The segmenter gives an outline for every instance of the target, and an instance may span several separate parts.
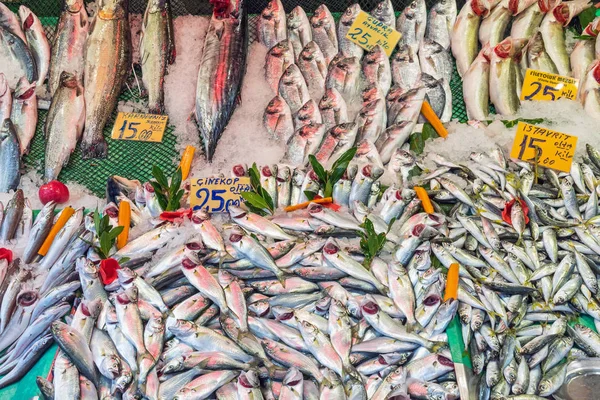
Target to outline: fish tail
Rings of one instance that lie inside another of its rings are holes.
[[[108,147],[107,143],[102,136],[94,139],[90,142],[84,140],[81,144],[82,157],[83,159],[100,158],[107,158]]]

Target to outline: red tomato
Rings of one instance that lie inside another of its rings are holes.
[[[39,190],[39,196],[40,200],[44,205],[50,201],[54,201],[59,204],[67,202],[69,199],[69,191],[66,185],[59,181],[55,180],[47,183],[41,186]]]

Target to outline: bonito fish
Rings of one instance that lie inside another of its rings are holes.
[[[226,7],[222,5],[215,7],[205,40],[198,78],[195,114],[207,159],[212,160],[218,142],[233,112],[238,100],[246,65],[247,31],[247,18],[244,1],[236,0]]]

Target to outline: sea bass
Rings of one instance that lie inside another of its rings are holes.
[[[127,4],[124,0],[111,0],[105,2],[99,11],[86,45],[84,74],[85,78],[84,87],[86,110],[85,128],[81,145],[83,158],[105,158],[108,150],[103,131],[107,122],[115,107],[130,64],[130,33],[127,10],[123,7]]]
[[[60,85],[53,97],[45,124],[46,146],[45,168],[44,177],[46,181],[56,180],[62,169],[68,162],[71,154],[75,149],[78,141],[81,137],[85,120],[85,106],[83,88],[76,76],[67,72],[63,72]]]

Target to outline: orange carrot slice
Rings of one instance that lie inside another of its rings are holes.
[[[290,212],[294,211],[308,207],[309,204],[314,203],[319,204],[323,204],[332,203],[333,201],[332,197],[326,197],[328,198],[324,198],[316,199],[298,204],[286,207],[283,211]]]
[[[75,212],[73,208],[69,206],[62,210],[62,211],[53,227],[51,229],[46,239],[40,248],[38,252],[39,255],[45,256],[49,250],[54,239],[58,233],[65,225],[70,218]]]
[[[452,263],[448,270],[445,290],[444,301],[445,301],[451,298],[453,299],[457,299],[458,293],[459,269],[459,263]]]
[[[431,214],[434,212],[434,209],[430,199],[425,189],[421,187],[414,187],[415,193],[416,191],[417,196],[421,201],[423,208],[426,213]]]
[[[448,136],[448,132],[440,120],[427,101],[424,101],[421,109],[421,113],[433,127],[440,137],[446,138]]]
[[[131,207],[129,202],[125,200],[122,200],[119,205],[118,224],[123,227],[122,232],[118,235],[116,245],[119,250],[127,244],[131,220]]]
[[[184,151],[179,166],[181,168],[182,176],[182,182],[188,177],[191,167],[192,162],[194,157],[195,150],[195,146],[188,145]]]

